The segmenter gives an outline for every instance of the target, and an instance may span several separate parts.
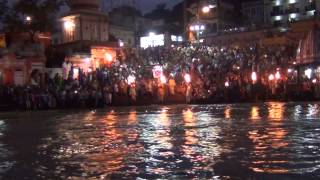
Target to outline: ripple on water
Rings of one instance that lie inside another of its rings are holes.
[[[123,178],[132,179],[187,179],[192,178],[219,179],[248,178],[259,179],[263,178],[274,179],[288,178],[293,179],[307,179],[320,177],[320,138],[319,104],[315,103],[282,103],[272,102],[262,104],[189,105],[133,107],[110,108],[96,111],[67,111],[33,112],[26,115],[16,114],[0,114],[0,118],[5,119],[0,121],[0,177],[7,179],[12,179],[18,174],[27,178],[31,177],[65,179],[102,179],[119,179]]]

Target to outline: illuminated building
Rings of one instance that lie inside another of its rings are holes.
[[[74,66],[82,69],[86,71],[94,69],[106,63],[106,57],[112,57],[107,54],[115,54],[115,50],[111,53],[111,49],[117,47],[119,43],[109,43],[109,25],[108,16],[99,10],[100,0],[69,0],[70,10],[67,14],[63,15],[60,19],[62,28],[62,39],[60,44],[56,45],[57,49],[66,53],[65,60],[71,62]],[[105,59],[95,58],[97,55],[91,53],[96,53],[95,49],[100,49],[104,49],[105,55],[104,54]],[[112,55],[113,60],[115,59],[115,55]]]
[[[264,0],[265,22],[265,23],[272,24],[276,26],[283,26],[287,24],[289,22],[294,22],[302,20],[312,19],[317,16],[317,12],[320,10],[319,1],[315,0]]]
[[[195,1],[190,4],[188,8],[188,12],[189,11],[194,15],[189,21],[189,25],[193,25],[195,23],[200,23],[205,26],[205,31],[199,35],[202,36],[215,35],[220,32],[230,28],[234,27],[234,22],[231,20],[233,15],[234,9],[234,5],[231,3],[225,0],[201,0],[199,1]]]

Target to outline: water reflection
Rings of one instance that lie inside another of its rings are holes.
[[[259,112],[259,107],[255,106],[254,105],[251,109],[250,115],[250,119],[253,120],[259,120],[261,118]]]
[[[286,104],[282,103],[276,102],[272,102],[268,104],[268,114],[269,114],[268,118],[271,120],[283,120],[284,109],[284,105]]]
[[[0,121],[0,179],[14,179],[16,174],[23,175],[27,180],[36,177],[40,179],[216,179],[264,179],[293,179],[303,177],[302,179],[318,178],[320,173],[320,149],[319,138],[320,134],[319,105],[315,103],[288,104],[272,102],[265,104],[233,104],[227,105],[173,106],[127,107],[82,112],[60,111],[43,117],[42,113],[35,113],[29,116],[13,114],[8,117],[0,117],[9,120]]]
[[[248,136],[252,141],[254,146],[253,147],[252,160],[253,158],[251,169],[256,172],[273,173],[287,173],[289,170],[282,165],[288,163],[288,158],[286,153],[281,151],[288,147],[289,143],[286,137],[288,133],[286,129],[283,128],[283,119],[285,108],[284,103],[268,103],[268,121],[270,121],[270,125],[266,128],[261,128],[253,129],[248,132]],[[253,106],[251,114],[256,114],[257,108],[256,110]],[[256,119],[255,117],[251,119]],[[273,121],[276,120],[276,122]]]
[[[226,119],[230,119],[231,117],[231,111],[232,109],[230,105],[226,106],[226,107],[224,112],[225,116]]]

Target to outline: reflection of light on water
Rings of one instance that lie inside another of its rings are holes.
[[[254,105],[251,109],[250,116],[251,114],[251,119],[253,120],[257,120],[261,118],[259,114],[259,107],[255,106]]]
[[[248,132],[248,137],[252,140],[253,144],[253,151],[251,155],[251,159],[255,159],[252,163],[250,167],[254,172],[273,173],[275,174],[280,173],[285,173],[289,171],[280,164],[286,164],[288,161],[285,153],[274,153],[273,151],[277,149],[282,149],[287,148],[289,144],[286,138],[288,131],[283,128],[284,111],[285,111],[283,103],[268,103],[268,118],[270,122],[268,126],[261,129],[254,129]],[[252,108],[251,113],[251,119],[255,119],[260,118],[259,113],[259,109]],[[275,119],[277,121],[271,121]]]
[[[189,110],[184,110],[183,113],[183,120],[185,125],[188,126],[194,126],[196,121],[196,120],[193,113],[191,109],[187,109]]]
[[[319,113],[319,105],[317,104],[312,104],[314,105],[309,104],[308,107],[308,112],[307,117],[317,117],[317,116]]]
[[[194,154],[195,154],[196,150],[191,146],[197,144],[198,140],[197,133],[195,129],[196,128],[192,128],[191,127],[195,127],[196,123],[196,118],[195,120],[194,114],[191,109],[189,109],[183,111],[183,122],[185,127],[190,127],[190,128],[185,128],[185,135],[184,133],[185,141],[185,145],[183,149],[184,154],[189,157],[192,158],[191,156]]]
[[[268,118],[270,119],[277,120],[283,120],[284,110],[284,103],[272,102],[273,103],[269,103],[268,106],[269,106],[268,109],[269,114]]]
[[[268,168],[252,168],[253,171],[263,173],[268,173],[277,174],[286,173],[290,171],[288,169],[280,168],[276,169]],[[265,164],[268,162],[263,162],[263,164]]]
[[[135,111],[130,111],[128,119],[128,124],[132,124],[136,123],[137,119],[137,112]]]
[[[226,119],[230,119],[231,117],[231,110],[232,110],[230,106],[229,105],[227,106],[226,107],[224,112],[225,116]]]

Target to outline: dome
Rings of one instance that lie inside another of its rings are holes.
[[[98,9],[100,5],[100,0],[68,0],[69,4],[72,10],[73,9]]]

